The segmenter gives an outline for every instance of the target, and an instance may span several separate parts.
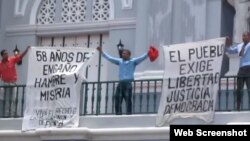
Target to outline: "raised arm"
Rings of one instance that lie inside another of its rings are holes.
[[[136,65],[140,64],[141,62],[145,60],[148,56],[148,53],[144,53],[144,54],[136,58],[134,58]]]
[[[225,42],[226,50],[227,52],[232,54],[237,53],[238,53],[238,47],[236,46],[232,47],[232,39],[228,37],[226,37],[226,44]]]
[[[22,59],[27,53],[30,48],[30,46],[28,46],[24,52],[20,54],[20,58]]]
[[[122,60],[120,58],[116,58],[109,55],[102,50],[102,47],[97,47],[97,50],[100,51],[101,55],[105,58],[112,63],[117,64],[115,65],[119,65],[119,62]]]

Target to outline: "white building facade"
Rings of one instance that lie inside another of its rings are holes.
[[[107,52],[114,56],[118,56],[117,45],[120,39],[125,47],[131,50],[133,56],[137,56],[147,51],[150,45],[154,45],[162,52],[162,46],[165,45],[202,40],[219,37],[232,34],[232,22],[229,17],[223,15],[227,10],[224,5],[225,2],[220,0],[184,1],[178,1],[169,0],[165,1],[159,0],[154,1],[150,0],[140,1],[142,0],[78,0],[35,0],[11,0],[9,1],[1,0],[1,32],[0,37],[1,45],[1,49],[6,49],[11,53],[17,44],[19,50],[24,51],[27,46],[56,46],[67,47],[67,46],[95,48],[100,45],[100,35],[102,35],[102,45]],[[160,54],[160,58],[154,63],[146,62],[139,66],[136,71],[140,77],[142,72],[163,71],[163,54]],[[117,80],[117,76],[112,74],[117,72],[117,68],[104,60],[102,62],[101,80]],[[18,68],[19,75],[18,84],[23,84],[26,82],[27,62],[24,57],[23,65]],[[97,81],[97,79],[98,73],[96,68],[98,64],[97,61],[93,65],[89,66],[90,71],[89,80],[93,81]],[[224,16],[225,20],[228,24],[224,25]]]

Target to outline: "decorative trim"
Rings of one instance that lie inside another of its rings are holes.
[[[30,35],[44,36],[49,35],[68,34],[88,33],[103,32],[109,32],[110,30],[121,29],[135,29],[136,27],[136,19],[134,18],[128,18],[124,19],[119,19],[107,21],[95,22],[73,23],[75,24],[62,23],[47,25],[17,25],[13,26],[11,25],[6,27],[6,32],[7,36],[11,36]]]
[[[38,11],[41,1],[42,0],[35,0],[35,1],[31,10],[30,17],[29,25],[30,24],[36,24],[37,11]]]
[[[112,20],[113,20],[115,15],[114,16],[115,11],[114,4],[114,0],[109,0],[110,10],[110,15],[109,19]]]
[[[61,11],[57,11],[55,10],[56,13],[60,14],[61,18],[60,19],[60,23],[76,23],[85,22],[86,20],[87,4],[87,0],[63,0],[61,6],[62,10]],[[45,11],[40,9],[39,11],[48,12],[47,10]],[[55,2],[56,4],[54,5],[59,5],[61,4]]]
[[[110,1],[108,0],[104,1],[104,0],[103,1],[97,0],[93,0],[92,7],[92,12],[91,10],[92,16],[92,21],[103,21],[110,20]]]
[[[24,16],[25,12],[28,2],[28,0],[15,0],[15,7],[14,11],[15,9],[14,14],[15,17],[20,17]]]
[[[34,25],[32,24],[36,24],[37,14],[38,9],[39,11],[39,7],[42,1],[43,0],[35,0],[31,10],[30,16],[29,20],[30,18],[29,24]],[[109,13],[110,15],[109,20],[113,20],[115,15],[113,14],[115,13],[114,6],[114,0],[109,0],[110,9],[110,13]],[[21,0],[16,0],[19,1]],[[29,0],[25,0],[27,1]]]
[[[133,1],[134,0],[122,0],[122,9],[132,9]]]

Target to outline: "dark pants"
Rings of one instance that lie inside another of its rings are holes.
[[[122,113],[122,103],[123,99],[125,100],[126,104],[126,114],[131,114],[132,112],[132,99],[131,101],[132,93],[132,85],[130,81],[120,81],[116,89],[115,100],[115,111],[117,115],[123,114]]]
[[[17,100],[16,102],[17,98],[16,89],[15,83],[4,83],[4,87],[2,92],[1,90],[2,97],[3,95],[3,100],[1,104],[1,109],[4,111],[1,111],[3,115],[1,116],[7,117],[11,117],[16,116],[17,108]]]
[[[241,98],[243,94],[244,83],[246,83],[248,93],[250,96],[250,66],[243,66],[245,67],[241,67],[238,72],[237,83],[236,100],[237,98],[237,110],[240,110],[241,102]]]

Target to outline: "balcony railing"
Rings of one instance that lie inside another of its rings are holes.
[[[80,115],[115,115],[115,92],[119,81],[104,81],[102,82],[92,82],[82,83],[82,88],[80,94],[81,98],[80,103]],[[163,81],[162,79],[158,79],[152,80],[136,80],[132,82],[132,114],[148,114],[157,113],[160,100]],[[22,117],[24,109],[25,97],[29,96],[25,91],[26,85],[16,85],[14,86],[0,86],[0,117],[6,118],[11,117]],[[236,84],[237,76],[227,76],[220,79],[218,95],[216,103],[216,111],[236,111]],[[245,88],[241,97],[242,100],[240,110],[250,110],[250,96]],[[124,114],[126,114],[125,110],[126,108],[125,101],[123,101],[122,108]]]

